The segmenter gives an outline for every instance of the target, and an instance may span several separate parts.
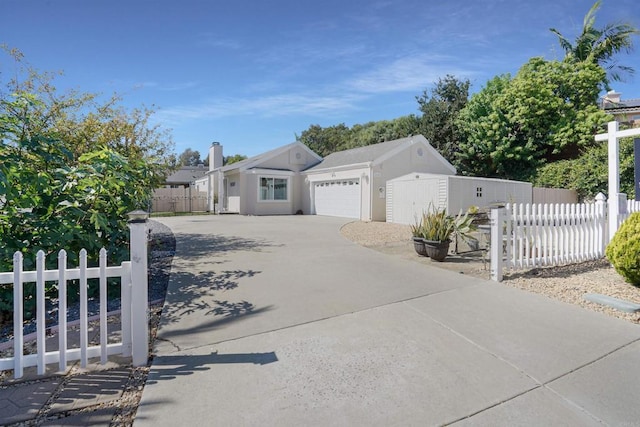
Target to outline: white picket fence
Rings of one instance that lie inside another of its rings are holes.
[[[491,239],[491,278],[501,282],[504,269],[513,270],[532,268],[542,266],[554,266],[581,262],[602,258],[609,239],[607,212],[607,203],[604,195],[598,194],[595,203],[577,204],[510,204],[503,208],[492,210]],[[640,202],[629,201],[625,199],[620,201],[618,224],[622,223],[631,213],[640,211]]]
[[[58,254],[58,269],[45,270],[45,252],[37,252],[36,269],[32,271],[23,271],[23,254],[17,251],[13,256],[13,272],[0,272],[0,285],[13,285],[14,308],[13,319],[13,356],[0,359],[0,370],[13,370],[14,378],[21,378],[24,374],[24,368],[36,366],[38,375],[44,375],[48,364],[58,363],[59,372],[66,370],[68,362],[79,360],[82,368],[86,367],[90,358],[100,357],[100,363],[105,364],[109,355],[119,354],[125,357],[132,357],[133,365],[138,366],[146,364],[148,353],[148,322],[146,222],[130,223],[131,235],[131,261],[127,261],[118,266],[108,266],[106,249],[99,251],[99,267],[87,267],[87,252],[83,249],[79,255],[79,266],[69,268],[67,264],[67,251],[61,250]],[[109,278],[119,278],[121,289],[121,333],[119,342],[108,343],[107,304],[107,283]],[[23,331],[24,301],[24,286],[28,283],[36,283],[36,354],[24,354],[25,337]],[[58,318],[58,350],[46,350],[46,321],[45,282],[57,282],[58,290],[57,306]],[[79,347],[68,348],[68,281],[79,281]],[[99,345],[89,345],[89,321],[87,287],[88,279],[99,279]]]

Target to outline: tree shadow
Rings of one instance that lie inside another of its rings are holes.
[[[176,234],[176,251],[179,256],[188,256],[189,259],[195,259],[203,257],[212,258],[218,258],[230,252],[242,251],[261,252],[268,248],[282,246],[282,244],[277,244],[265,239],[251,239],[235,236],[225,236],[213,234],[193,234]]]
[[[220,354],[216,352],[204,355],[172,355],[155,357],[152,364],[146,384],[153,384],[163,381],[174,379],[179,376],[184,376],[191,375],[197,372],[211,370],[209,365],[220,364],[245,364],[264,365],[273,363],[279,361],[274,351],[263,353],[238,353]]]

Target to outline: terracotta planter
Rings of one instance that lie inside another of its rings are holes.
[[[422,256],[427,256],[427,255],[424,242],[422,238],[418,237],[413,237],[414,249],[416,253]]]
[[[448,254],[449,248],[451,242],[450,240],[442,241],[432,241],[423,239],[424,242],[426,255],[430,257],[432,260],[440,262],[444,260]]]

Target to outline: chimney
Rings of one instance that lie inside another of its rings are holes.
[[[603,100],[604,105],[616,105],[620,103],[621,101],[621,93],[619,93],[614,90],[611,90],[607,92],[608,93],[604,96]]]
[[[222,145],[218,142],[212,142],[211,146],[209,150],[209,170],[212,171],[219,168],[223,166],[223,149]]]

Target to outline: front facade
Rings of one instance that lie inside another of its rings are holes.
[[[365,221],[385,221],[386,211],[386,184],[388,180],[413,172],[455,175],[456,169],[440,155],[423,136],[419,135],[334,153],[323,159],[299,141],[227,166],[221,166],[222,148],[219,144],[213,145],[210,152],[210,158],[218,159],[218,167],[210,167],[209,172],[195,183],[197,190],[207,192],[211,210],[220,213],[237,213],[245,215],[289,215],[298,213],[324,215],[359,219]]]
[[[302,187],[305,181],[300,172],[320,162],[321,158],[302,143],[295,142],[290,144],[227,166],[223,166],[210,170],[205,178],[198,181],[197,185],[208,192],[211,202],[217,201],[218,207],[216,211],[222,213],[237,213],[245,215],[288,215],[297,213],[303,209],[302,198]],[[212,205],[210,210],[215,210]]]

